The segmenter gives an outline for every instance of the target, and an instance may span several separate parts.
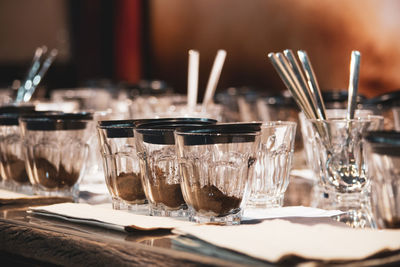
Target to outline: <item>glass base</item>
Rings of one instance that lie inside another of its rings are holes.
[[[79,187],[80,186],[76,185],[70,188],[65,189],[53,190],[47,190],[38,186],[39,185],[35,185],[31,187],[33,187],[33,191],[35,195],[37,195],[51,197],[69,198],[70,199],[74,202],[78,202],[79,198]]]
[[[182,205],[178,208],[176,209],[172,209],[162,204],[150,204],[150,215],[152,216],[171,217],[188,217],[190,214],[188,209],[186,205]]]
[[[150,215],[150,209],[148,204],[126,204],[126,210],[127,210],[136,214],[145,215]]]
[[[140,215],[150,215],[149,205],[146,202],[142,204],[129,204],[117,198],[112,198],[112,209],[117,210],[125,211]]]
[[[338,193],[329,191],[325,191],[320,187],[317,184],[314,188],[313,202],[312,206],[314,207],[331,210],[330,209],[340,210],[346,213],[332,217],[334,220],[345,223],[351,227],[356,228],[377,228],[377,225],[372,213],[370,195],[368,191],[363,192],[351,193]]]
[[[218,217],[220,216],[210,216],[197,212],[193,210],[189,218],[190,221],[198,223],[210,224],[231,225],[239,225],[241,221],[242,214],[242,210],[240,210],[235,213],[224,216]]]
[[[367,207],[358,208],[354,208],[346,210],[346,213],[336,216],[332,217],[337,221],[342,222],[353,228],[368,228],[377,229],[377,225],[370,208],[370,207],[365,206]]]
[[[15,183],[15,185],[13,187],[13,191],[15,191],[15,192],[29,195],[33,195],[34,193],[34,191],[32,185],[30,183],[26,184],[21,184]]]
[[[1,187],[2,188],[6,190],[13,191],[15,191],[15,183],[13,181],[9,180],[2,180]]]
[[[344,193],[326,192],[328,193],[323,193],[325,197],[325,208],[332,209],[339,209],[344,211],[354,209],[358,209],[362,208],[366,206],[371,206],[369,194],[367,192],[357,193]]]
[[[276,208],[281,207],[283,206],[284,194],[279,195],[274,197],[258,197],[260,198],[254,197],[250,197],[246,202],[246,208],[259,208],[263,209],[268,208]]]
[[[343,208],[345,209],[364,206],[366,205],[370,205],[370,194],[368,191],[351,193],[339,193],[331,190],[327,190],[320,185],[319,184],[315,184],[312,191],[312,195],[311,206],[313,207],[325,209],[336,209]]]
[[[114,198],[113,196],[112,201],[112,208],[115,210],[124,210],[125,208],[125,203],[121,200],[117,198]]]
[[[126,210],[137,214],[148,215],[149,215],[149,205],[147,204],[147,200],[142,203],[132,204],[134,203],[128,203],[116,197],[113,197],[112,200],[112,208],[115,210]]]

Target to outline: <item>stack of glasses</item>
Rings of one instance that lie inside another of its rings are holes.
[[[168,118],[164,119],[105,121],[99,122],[98,129],[107,185],[113,200],[113,208],[142,211],[149,207],[148,214],[155,216],[186,217],[195,222],[216,222],[224,224],[239,224],[244,207],[258,208],[277,207],[282,206],[283,195],[287,186],[293,152],[296,123],[290,122],[217,124],[214,120],[198,118]]]
[[[33,106],[13,106],[0,108],[4,112],[0,117],[0,128],[1,132],[0,151],[1,158],[0,167],[3,187],[22,193],[67,197],[77,201],[79,189],[78,184],[84,173],[88,152],[92,117],[92,113],[66,113],[51,111],[35,111]]]

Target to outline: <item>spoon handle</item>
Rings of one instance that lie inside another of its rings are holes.
[[[359,79],[360,65],[361,55],[359,51],[352,51],[351,57],[350,68],[350,74],[348,92],[348,100],[347,115],[347,119],[349,120],[354,119],[355,110],[357,105],[356,101]]]
[[[312,91],[313,95],[315,96],[315,100],[317,105],[319,114],[322,119],[327,119],[325,105],[322,97],[320,88],[310,60],[306,52],[307,51],[300,50],[297,52],[307,78],[309,87]]]

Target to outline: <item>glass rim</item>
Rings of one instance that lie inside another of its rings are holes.
[[[254,136],[261,135],[261,133],[260,131],[246,132],[226,133],[210,132],[196,132],[198,133],[184,132],[175,131],[173,132],[177,135],[186,136],[245,136],[243,135],[250,136]]]
[[[268,121],[264,122],[261,124],[261,128],[265,127],[278,126],[297,126],[297,122],[291,121],[284,121],[278,120],[280,121]]]
[[[97,125],[95,126],[99,129],[133,129],[137,126],[135,126],[136,120],[100,120],[102,121],[98,121]]]
[[[45,118],[19,118],[20,125],[24,126],[27,131],[47,131],[70,130],[85,130],[90,129],[86,126],[93,121],[91,120],[83,119],[79,120],[75,119],[65,119]]]
[[[49,112],[51,113],[47,113],[47,111],[42,111],[44,112],[40,112],[28,114],[24,114],[20,116],[19,120],[23,122],[27,122],[32,121],[32,122],[49,121],[93,121],[93,113],[91,112],[83,112],[69,113],[65,113],[61,112],[59,113],[52,111]]]
[[[400,146],[400,132],[394,131],[382,130],[378,130],[376,131],[369,131],[364,138],[368,143],[376,145],[388,145],[398,147]]]
[[[127,124],[115,124],[117,125],[101,126],[97,125],[96,128],[102,130],[109,130],[124,129],[128,129],[126,130],[130,129],[133,130],[137,128],[135,126],[131,126]]]
[[[252,135],[256,135],[260,134],[261,130],[261,122],[255,122],[247,123],[223,123],[210,125],[198,126],[180,127],[174,130],[177,135],[196,136],[235,136]]]
[[[19,118],[20,123],[21,122],[28,123],[30,122],[35,123],[53,123],[76,122],[84,122],[88,123],[93,121],[92,120],[84,119],[67,119],[53,118],[40,117],[36,118]]]
[[[194,125],[209,125],[217,123],[217,120],[208,118],[197,118],[187,117],[184,117],[180,118],[171,118],[173,119],[167,118],[156,119],[142,120],[144,121],[142,124],[140,119],[135,126],[139,129],[174,129],[178,127],[182,127],[187,125],[187,126]]]
[[[233,132],[229,133],[221,132],[189,132],[181,131],[181,129],[179,128],[187,128],[202,127],[200,126],[190,126],[184,127],[178,126],[180,127],[173,128],[143,128],[145,129],[137,128],[133,128],[134,132],[139,134],[146,135],[152,135],[152,133],[155,135],[160,135],[163,133],[172,133],[194,135],[242,135],[247,134],[260,133],[260,131],[251,131]],[[121,129],[125,129],[122,126]],[[110,128],[108,129],[112,129],[114,128]],[[130,128],[125,128],[128,129]]]
[[[383,120],[384,118],[383,116],[379,115],[368,115],[364,117],[358,117],[353,119],[341,118],[320,119],[312,119],[306,118],[306,121],[313,123],[324,123],[328,124],[341,122],[344,123],[348,123],[350,122],[355,123],[360,122],[358,123],[366,122],[370,122],[374,121]]]
[[[139,128],[135,127],[134,130],[136,132],[140,134],[147,134],[152,132],[157,133],[169,132],[173,132],[176,130],[172,128],[165,129],[167,128]]]
[[[121,125],[128,125],[125,127],[131,127],[135,128],[141,125],[152,123],[168,123],[171,121],[185,121],[189,119],[195,120],[194,119],[196,118],[177,118],[170,117],[166,118],[156,118],[136,119],[132,119],[112,120],[102,120],[98,121],[97,126],[104,127],[104,128],[121,127]]]

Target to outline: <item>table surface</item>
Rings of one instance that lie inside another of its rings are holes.
[[[175,266],[179,264],[192,265],[209,265],[232,266],[232,262],[181,251],[173,249],[172,240],[177,237],[168,231],[158,231],[150,233],[137,232],[131,233],[125,233],[92,226],[71,223],[56,219],[28,214],[26,211],[28,206],[4,206],[0,208],[0,251],[8,256],[15,257],[17,261],[23,261],[30,262],[31,260],[59,265],[107,265],[112,266],[141,265]]]
[[[179,244],[179,238],[168,231],[138,232],[125,233],[87,225],[77,224],[57,219],[26,213],[28,206],[20,205],[5,205],[0,207],[0,259],[2,263],[25,265],[37,265],[41,266],[64,265],[85,266],[92,265],[101,266],[105,265],[112,266],[147,266],[151,265],[164,266],[226,266],[261,265],[270,266],[270,263],[255,261],[244,256],[221,253],[216,250],[208,254],[199,249],[184,250]],[[361,266],[372,266],[389,264],[395,266],[400,266],[400,252],[384,254],[373,258],[355,262],[349,262],[345,264]],[[311,263],[318,266],[323,263],[315,261],[309,261],[293,257],[289,257],[279,264]],[[344,265],[343,261],[336,264]]]

